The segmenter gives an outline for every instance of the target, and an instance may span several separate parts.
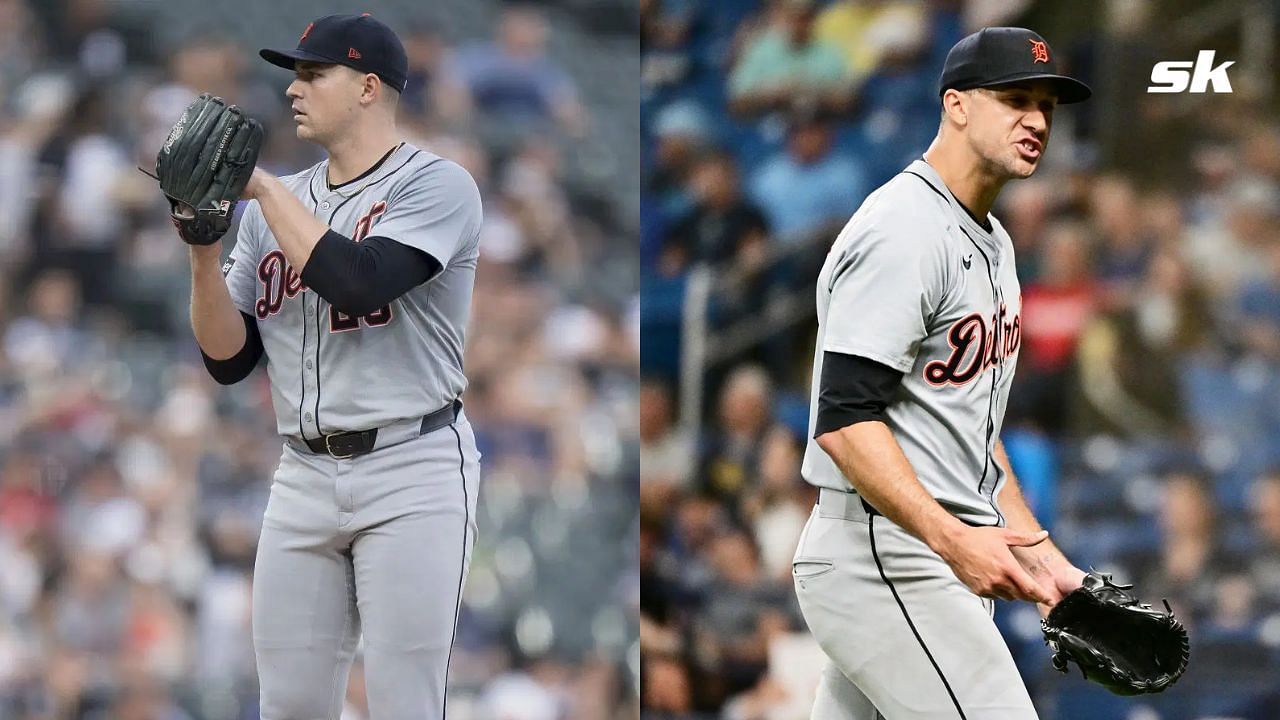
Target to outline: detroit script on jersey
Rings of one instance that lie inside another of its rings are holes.
[[[286,298],[293,298],[307,289],[298,272],[288,262],[283,252],[277,249],[265,254],[257,266],[257,277],[262,286],[262,294],[255,304],[255,314],[259,321],[279,312]],[[394,313],[389,303],[364,316],[352,316],[342,312],[333,306],[329,307],[329,332],[334,333],[351,331],[359,328],[362,320],[368,327],[379,327],[391,322]],[[358,243],[365,238],[378,217],[387,211],[388,205],[386,199],[378,199],[357,222],[353,240]]]
[[[1016,353],[1020,345],[1021,335],[1020,315],[1009,318],[1006,305],[1001,302],[998,312],[990,318],[989,324],[980,313],[971,313],[953,324],[946,334],[952,351],[945,361],[934,360],[924,367],[924,379],[932,385],[963,385],[972,381],[991,368],[1002,363]]]

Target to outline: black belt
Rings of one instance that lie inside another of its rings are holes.
[[[306,446],[314,453],[328,455],[336,459],[345,459],[368,453],[375,449],[378,433],[378,428],[367,430],[336,433],[313,439],[305,439]],[[462,401],[456,398],[453,402],[425,416],[421,420],[418,434],[423,435],[446,426],[455,421],[462,407]]]

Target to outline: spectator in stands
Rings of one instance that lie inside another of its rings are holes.
[[[687,671],[685,667],[674,658],[658,656],[650,656],[645,659],[643,671],[644,678],[641,684],[644,692],[642,720],[679,720],[690,717],[692,706],[692,695]]]
[[[653,654],[665,655],[679,653],[683,647],[682,632],[678,623],[683,619],[680,614],[682,601],[679,590],[673,581],[673,572],[669,566],[669,560],[660,544],[661,539],[659,528],[650,523],[642,523],[640,528],[638,561],[641,581],[640,594],[640,649],[647,656]]]
[[[669,384],[655,378],[645,378],[641,384],[639,406],[640,471],[642,482],[666,485],[675,488],[687,488],[692,482],[692,473],[694,454],[692,445],[688,437],[674,422],[674,401]]]
[[[408,82],[397,109],[414,120],[423,122],[429,127],[455,128],[469,117],[471,101],[469,93],[452,60],[451,53],[438,27],[427,22],[421,22],[411,27],[402,37],[408,63]]]
[[[1206,295],[1194,279],[1184,261],[1173,251],[1165,248],[1154,255],[1132,305],[1099,314],[1085,326],[1078,345],[1076,386],[1071,394],[1078,404],[1072,422],[1073,431],[1082,434],[1104,432],[1122,437],[1183,437],[1187,430],[1179,385],[1180,357],[1204,348],[1215,333]]]
[[[924,4],[910,0],[837,0],[826,7],[818,16],[814,33],[817,38],[840,48],[850,75],[859,84],[876,71],[888,50],[922,50],[927,36],[927,16]]]
[[[691,605],[694,599],[705,595],[714,575],[710,551],[715,539],[730,527],[726,509],[714,498],[704,495],[686,495],[681,503],[658,508],[642,508],[642,519],[654,518],[655,524],[670,525],[672,532],[667,545],[675,566],[670,569],[682,604]]]
[[[12,321],[4,335],[3,350],[13,364],[13,370],[25,377],[29,382],[55,380],[64,372],[85,367],[84,363],[91,349],[91,339],[83,327],[82,305],[79,286],[73,276],[62,270],[49,270],[41,273],[32,284],[28,294],[26,313]]]
[[[705,683],[704,698],[713,697],[717,708],[726,697],[746,690],[756,683],[767,667],[768,642],[773,637],[788,630],[791,623],[786,614],[791,590],[784,584],[767,580],[760,569],[758,551],[745,532],[734,530],[721,535],[710,546],[710,555],[715,577],[704,602],[694,618],[695,644],[694,656],[698,659]]]
[[[769,19],[767,27],[747,43],[728,80],[729,107],[732,112],[743,117],[753,117],[776,111],[788,111],[800,104],[827,111],[842,112],[851,108],[853,97],[852,79],[838,47],[814,35],[816,8],[814,0],[773,0],[767,11]]]
[[[790,123],[786,148],[764,162],[752,175],[749,182],[750,198],[763,210],[773,234],[780,242],[793,243],[821,239],[829,242],[853,213],[868,191],[862,167],[852,158],[839,153],[834,146],[834,130],[829,119],[815,112],[806,111],[794,115]]]
[[[1100,242],[1096,250],[1096,275],[1106,291],[1103,301],[1110,307],[1125,307],[1138,291],[1152,255],[1151,239],[1143,233],[1140,214],[1134,211],[1138,204],[1138,196],[1129,179],[1118,175],[1099,177],[1090,189],[1091,212]]]
[[[69,569],[51,600],[49,620],[50,640],[83,667],[82,693],[104,698],[118,679],[116,661],[123,651],[127,637],[129,614],[129,586],[119,568],[115,556],[89,548],[82,548],[74,551],[68,559]]]
[[[1139,201],[1140,209],[1139,213],[1143,232],[1154,246],[1178,249],[1186,246],[1186,211],[1180,198],[1173,192],[1165,190],[1157,190],[1143,195]]]
[[[656,201],[659,218],[670,223],[686,215],[693,207],[693,199],[689,192],[689,180],[699,159],[714,141],[710,118],[704,109],[693,101],[680,101],[664,108],[654,116],[651,130],[656,142],[653,167],[648,170],[647,190]]]
[[[729,264],[740,264],[746,273],[758,266],[768,241],[768,224],[760,210],[742,196],[736,163],[732,155],[722,152],[712,152],[702,157],[695,165],[689,182],[695,207],[669,231],[666,250],[681,257],[685,264],[707,263],[725,270]]]
[[[1213,582],[1227,559],[1221,550],[1217,522],[1218,512],[1206,477],[1196,471],[1175,470],[1164,477],[1162,485],[1163,492],[1158,521],[1162,535],[1156,547],[1158,554],[1146,577],[1141,582],[1144,594],[1168,599],[1177,614],[1191,623],[1203,620],[1215,603]]]
[[[698,478],[707,492],[730,503],[736,512],[736,502],[753,482],[753,477],[758,465],[762,443],[771,419],[771,382],[766,372],[758,366],[749,365],[739,367],[732,371],[720,392],[716,427],[708,433],[700,458]]]
[[[1097,303],[1097,287],[1090,268],[1091,239],[1086,226],[1076,223],[1056,223],[1049,228],[1043,242],[1040,273],[1023,290],[1020,332],[1022,345],[1017,376],[1018,389],[1011,395],[1011,402],[1017,405],[1017,418],[1033,420],[1038,427],[1052,434],[1060,433],[1068,404],[1069,373],[1074,365],[1076,344]]]
[[[1270,181],[1259,178],[1246,178],[1231,185],[1226,192],[1226,207],[1221,217],[1208,217],[1186,236],[1185,252],[1190,263],[1213,297],[1221,301],[1230,301],[1243,286],[1269,275],[1268,247],[1280,241],[1280,189]]]
[[[26,78],[33,74],[44,59],[45,47],[43,34],[28,0],[0,0],[0,97],[9,97],[15,88]]]
[[[60,131],[47,142],[39,154],[43,182],[37,187],[39,208],[33,220],[31,236],[36,239],[36,250],[31,262],[37,267],[51,265],[65,268],[75,276],[86,301],[98,305],[108,305],[115,299],[116,265],[127,229],[129,208],[111,190],[127,185],[137,173],[127,149],[110,131],[105,93],[97,89],[87,89],[81,93]]]
[[[1213,605],[1201,632],[1219,637],[1233,637],[1251,641],[1256,631],[1257,614],[1255,606],[1257,590],[1249,575],[1234,568],[1218,568],[1218,577],[1214,583]]]
[[[154,36],[149,27],[149,16],[131,6],[102,0],[57,0],[34,3],[43,16],[49,51],[52,57],[65,63],[77,65],[80,73],[88,77],[101,79],[114,76],[124,70],[127,62],[146,62],[152,59],[151,42]]]
[[[1024,282],[1038,280],[1042,240],[1055,208],[1054,188],[1052,181],[1035,176],[1008,185],[1000,197],[999,204],[1001,222],[1008,232],[1014,245],[1019,276]]]
[[[687,46],[701,9],[697,0],[640,0],[641,45],[641,74],[642,92],[650,94],[669,86],[677,85],[687,78],[693,70],[693,61]]]
[[[0,467],[0,538],[10,540],[18,546],[26,542],[34,534],[46,533],[53,530],[59,507],[51,489],[45,486],[40,456],[32,451],[15,448],[5,454]],[[22,573],[11,566],[6,566],[3,576],[16,582],[12,585],[4,585],[0,593],[0,606],[24,612],[28,607],[26,602],[6,602],[10,597],[7,591],[18,591],[22,584],[16,577]]]
[[[1267,250],[1265,267],[1267,271],[1267,276],[1246,283],[1239,293],[1236,303],[1239,322],[1238,332],[1246,350],[1271,363],[1280,362],[1280,238],[1271,242]]]
[[[1271,612],[1280,612],[1280,471],[1270,471],[1259,477],[1252,486],[1249,498],[1249,506],[1252,517],[1253,530],[1258,543],[1257,551],[1250,554],[1250,575],[1260,594],[1262,602]]]
[[[774,582],[790,582],[791,566],[797,543],[815,501],[814,491],[798,477],[803,451],[795,436],[783,426],[774,426],[766,435],[760,455],[758,474],[759,484],[744,500],[744,517],[752,531],[755,542],[760,551],[760,560],[764,576]]]
[[[557,126],[571,135],[581,135],[587,128],[587,115],[579,101],[577,89],[573,81],[547,53],[548,25],[540,10],[532,6],[506,7],[499,23],[496,41],[464,47],[457,52],[457,66],[478,110],[488,116],[501,120],[508,130],[519,129],[522,135],[535,135]]]

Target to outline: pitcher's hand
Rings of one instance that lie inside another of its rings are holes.
[[[964,527],[950,536],[936,549],[962,582],[981,597],[1009,600],[1023,600],[1051,605],[1057,594],[1043,586],[1019,563],[1010,547],[1030,547],[1044,541],[1048,536],[1047,531],[1031,533],[996,527]]]

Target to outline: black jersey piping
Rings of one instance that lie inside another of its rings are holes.
[[[997,374],[992,373],[992,385],[989,395],[988,411],[986,426],[986,442],[984,448],[984,465],[977,492],[982,496],[982,490],[992,460],[991,455],[991,439],[994,429],[993,417]],[[992,273],[990,259],[970,234],[963,227],[957,226],[982,257],[987,268],[987,276],[992,288],[993,300],[997,305],[996,309],[998,315],[999,301],[999,293]],[[938,189],[925,177],[913,171],[904,169],[904,173],[917,177],[936,193],[950,204],[948,196]],[[988,502],[997,514],[999,525],[1004,526],[1005,518],[994,502],[994,491],[988,498]],[[999,372],[1000,366],[995,369]]]
[[[981,495],[989,467],[993,464],[992,451],[992,436],[994,432],[994,399],[997,393],[998,379],[1003,375],[1003,357],[993,369],[986,424],[986,437],[984,447],[984,465],[978,488],[979,495]],[[963,227],[959,227],[961,231],[982,257],[987,269],[987,275],[993,294],[993,301],[996,305],[996,314],[993,325],[993,348],[998,352],[1001,331],[999,314],[1000,294],[993,273],[991,262],[987,255]],[[1004,516],[994,502],[994,483],[993,482],[993,491],[988,497],[989,503],[999,519],[999,525],[1003,526],[1005,522]]]
[[[927,178],[920,174],[910,170],[904,170],[902,173],[914,176],[918,178],[927,185],[930,189],[941,197],[950,204],[950,199],[948,195],[933,185]]]
[[[335,185],[329,183],[327,179],[327,171],[326,174],[326,186],[330,192],[339,189],[370,176],[389,160],[392,155],[404,145],[403,140],[388,151],[373,165],[358,176],[342,183]]]
[[[991,222],[978,219],[974,213],[965,205],[952,195],[950,199],[955,199],[956,202],[970,219],[981,228],[988,233],[994,232],[994,226],[988,227]],[[928,179],[916,172],[909,170],[904,170],[903,173],[913,175],[921,179],[932,189],[945,199],[948,199],[946,194],[933,185]]]
[[[868,515],[868,527],[870,542],[870,548],[882,581],[887,585],[908,626],[945,688],[961,720],[968,720],[949,682],[916,627],[894,585],[889,579],[877,551],[874,530],[875,515]]]
[[[319,347],[321,338],[321,300],[319,293],[315,293],[316,298],[315,311],[315,321],[317,340],[316,340],[315,363],[315,374],[317,386],[316,396],[314,406],[314,417],[317,429],[322,438],[324,434],[321,428],[321,424],[319,412],[321,385],[320,383],[321,371]]]
[[[314,182],[319,171],[322,165],[317,165],[313,171],[308,183],[308,191],[313,203],[312,212],[318,207],[319,203],[318,199],[315,194],[314,187]]]
[[[307,439],[303,417],[306,394],[306,381],[307,377],[305,365],[305,346],[307,335],[307,323],[305,317],[305,291],[301,291],[301,299],[299,307],[302,311],[302,325],[303,333],[302,346],[303,350],[300,354],[300,368],[301,392],[298,409],[299,428],[300,434],[303,440]],[[287,272],[281,280],[287,283]],[[318,373],[317,375],[317,385],[318,383]]]
[[[321,383],[320,378],[320,347],[321,343],[320,322],[321,311],[319,294],[316,292],[316,316],[317,338],[314,354],[315,358],[317,389],[314,405],[314,416],[318,430],[320,426],[319,408]],[[331,228],[335,217],[343,206],[366,190],[384,182],[393,177],[419,154],[422,150],[415,150],[403,163],[385,176],[370,184],[360,192],[346,198],[334,208],[326,224]],[[437,158],[423,168],[428,167],[443,158]],[[304,319],[304,339],[305,337],[305,317]]]
[[[446,659],[446,664],[444,680],[442,686],[447,688],[449,668],[453,645],[456,639],[456,633],[460,610],[460,603],[467,563],[468,537],[470,528],[469,503],[469,497],[466,486],[465,469],[465,458],[461,444],[460,436],[454,423],[450,423],[449,427],[455,435],[459,454],[459,466],[464,502],[464,519],[462,553],[455,605],[454,621],[450,644]],[[447,713],[447,691],[442,704],[441,720],[445,720]]]

